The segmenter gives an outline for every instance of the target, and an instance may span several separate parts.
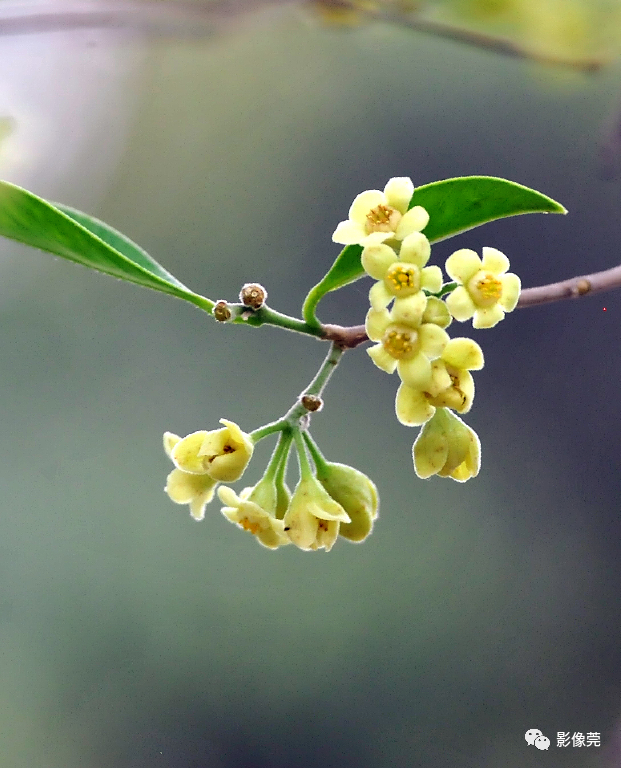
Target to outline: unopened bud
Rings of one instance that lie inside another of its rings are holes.
[[[267,292],[264,287],[257,283],[247,283],[242,288],[239,295],[240,301],[246,306],[252,309],[256,310],[262,307],[267,298]]]
[[[215,319],[219,322],[226,322],[231,319],[232,314],[231,310],[228,305],[226,301],[221,300],[215,303],[213,310],[213,315]]]
[[[315,412],[321,410],[323,406],[323,402],[321,398],[315,395],[307,395],[309,394],[301,396],[301,403],[306,410],[310,412]]]

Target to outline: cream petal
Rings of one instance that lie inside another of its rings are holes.
[[[220,486],[217,493],[220,500],[224,504],[229,507],[238,507],[240,503],[241,499],[235,492],[234,490],[226,486]]]
[[[398,361],[394,358],[383,348],[382,344],[377,344],[372,347],[367,349],[367,353],[371,358],[377,367],[390,374],[394,373],[394,372],[397,367]]]
[[[431,250],[431,246],[426,236],[419,231],[415,231],[404,238],[402,244],[399,254],[403,261],[415,264],[420,268],[424,267],[430,258]]]
[[[424,229],[428,223],[429,219],[429,213],[421,206],[415,206],[403,215],[396,228],[395,235],[397,239],[402,240],[406,237],[414,232],[418,232]]]
[[[383,281],[379,281],[374,284],[370,290],[369,295],[369,299],[372,309],[379,311],[386,308],[391,301],[393,300],[394,296],[388,289]]]
[[[291,543],[289,539],[284,537],[284,532],[281,536],[272,526],[268,526],[268,527],[259,531],[256,535],[257,540],[265,547],[273,550],[287,543]]]
[[[421,351],[431,360],[439,358],[449,341],[449,336],[441,327],[432,323],[425,323],[420,326],[418,333],[418,338]]]
[[[421,287],[432,293],[437,293],[441,290],[443,283],[443,277],[441,269],[437,266],[430,266],[422,269],[421,274]]]
[[[393,236],[393,232],[373,232],[367,235],[361,240],[360,239],[360,244],[364,246],[371,246],[384,243],[384,241],[391,239]]]
[[[359,194],[354,200],[349,210],[348,218],[363,227],[366,223],[366,218],[368,213],[379,205],[388,203],[384,193],[378,190],[368,190]]]
[[[491,328],[498,324],[504,317],[505,313],[500,305],[498,304],[488,308],[480,308],[476,309],[473,319],[473,328],[482,329]]]
[[[483,368],[484,364],[484,359],[482,349],[476,342],[469,338],[463,337],[456,337],[449,341],[441,356],[444,361],[456,368],[471,370],[479,370]]]
[[[511,273],[507,273],[500,278],[502,285],[502,294],[499,300],[499,304],[503,307],[506,312],[511,312],[516,306],[519,298],[521,287],[521,282],[519,277],[515,274]]]
[[[165,452],[170,459],[172,450],[177,443],[181,441],[181,437],[173,433],[169,432],[165,432],[163,436],[163,444]]]
[[[301,549],[305,550],[309,550],[316,539],[319,523],[318,519],[309,512],[303,507],[291,505],[284,518],[284,530],[291,542]]]
[[[388,204],[403,214],[407,211],[410,202],[414,191],[414,185],[409,177],[394,177],[389,180],[384,188],[384,192]]]
[[[412,328],[418,328],[421,322],[427,303],[427,298],[423,291],[419,291],[415,294],[404,298],[397,298],[390,315],[392,322]]]
[[[407,426],[418,426],[423,424],[431,418],[435,412],[435,407],[430,404],[422,391],[408,386],[402,383],[398,390],[395,401],[395,410],[398,420],[403,424]]]
[[[182,471],[198,475],[207,473],[203,460],[199,455],[199,451],[209,432],[202,430],[190,434],[178,442],[171,451],[170,457],[177,468],[181,469]]]
[[[481,270],[481,260],[476,252],[470,249],[459,249],[449,256],[445,264],[445,271],[452,280],[465,284],[477,272]]]
[[[332,241],[343,245],[358,244],[366,237],[366,231],[358,224],[350,220],[339,222],[332,236]]]
[[[476,309],[475,304],[467,291],[463,286],[459,286],[450,293],[446,299],[446,304],[453,318],[462,323],[472,317]]]
[[[339,533],[340,523],[338,522],[329,522],[326,530],[320,529],[318,536],[318,543],[320,548],[323,547],[328,553],[332,548],[337,539]]]
[[[371,245],[364,248],[361,257],[361,262],[364,270],[375,280],[383,280],[388,270],[399,258],[393,249],[383,243]]]
[[[506,255],[497,249],[489,247],[482,247],[482,268],[489,271],[496,276],[503,274],[509,269],[510,263]]]
[[[452,381],[445,364],[441,359],[433,360],[432,367],[432,376],[430,384],[427,386],[426,391],[430,396],[435,397],[441,392],[451,386]]]
[[[378,310],[371,308],[368,312],[365,321],[365,330],[371,341],[378,342],[381,340],[386,330],[391,322],[390,314],[386,308]]]
[[[203,520],[205,516],[205,508],[213,496],[213,492],[210,497],[209,494],[202,494],[191,501],[189,505],[191,517],[197,521]]]
[[[454,408],[459,413],[467,413],[471,409],[475,393],[475,387],[474,380],[469,371],[462,371],[459,381],[459,387],[464,396],[464,404],[459,408]]]
[[[398,372],[402,382],[413,388],[418,389],[425,390],[430,383],[432,374],[430,361],[424,354],[420,353],[409,359],[399,361],[397,366]]]
[[[190,503],[194,498],[204,495],[209,502],[213,497],[217,482],[206,475],[197,475],[184,472],[178,469],[174,469],[168,476],[165,491],[173,503],[183,504]]]
[[[433,323],[445,329],[451,324],[453,318],[451,316],[445,302],[437,297],[428,296],[425,311],[423,314],[422,323]]]

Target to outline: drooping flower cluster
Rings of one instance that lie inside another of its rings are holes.
[[[443,284],[441,268],[427,265],[432,247],[423,232],[430,218],[421,206],[411,206],[414,188],[410,178],[392,178],[382,192],[371,190],[358,195],[351,206],[348,221],[339,224],[333,235],[335,243],[363,245],[361,260],[364,270],[376,281],[369,293],[370,306],[365,325],[367,336],[376,344],[367,350],[375,365],[388,373],[397,372],[402,382],[397,393],[395,407],[399,422],[409,426],[424,426],[413,447],[414,467],[420,478],[438,474],[463,482],[477,475],[480,467],[480,446],[477,435],[450,411],[464,414],[470,410],[474,396],[474,382],[470,371],[482,369],[484,362],[482,350],[472,339],[461,337],[450,339],[446,330],[453,319],[462,322],[472,318],[474,328],[491,328],[516,307],[520,291],[520,281],[516,274],[508,273],[509,259],[497,249],[484,247],[482,260],[473,250],[460,249],[446,260],[445,271],[456,283],[442,301]]]

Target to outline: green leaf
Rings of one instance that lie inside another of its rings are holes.
[[[169,273],[142,249],[121,233],[104,223],[81,212],[60,204],[53,204],[19,187],[4,181],[0,181],[0,235],[67,259],[115,277],[183,299],[207,311],[213,307],[213,301],[194,293]]]
[[[423,232],[432,243],[452,237],[460,233],[497,219],[529,213],[567,213],[566,209],[554,200],[532,189],[501,178],[482,176],[454,178],[431,183],[415,189],[408,208],[421,204],[428,212],[431,219]],[[324,278],[309,293],[303,306],[303,316],[307,323],[317,325],[318,321],[315,314],[316,307],[325,294],[343,287],[365,275],[360,260],[362,246],[350,244],[343,249]]]

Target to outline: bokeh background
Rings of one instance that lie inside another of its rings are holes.
[[[0,245],[0,393],[2,514],[0,520],[0,751],[2,768],[380,768],[619,767],[618,719],[621,714],[620,465],[621,292],[517,311],[493,331],[471,333],[484,347],[487,367],[476,375],[477,399],[467,420],[481,435],[484,463],[479,477],[465,485],[414,476],[410,451],[417,431],[399,425],[392,409],[398,381],[375,368],[362,348],[348,353],[327,391],[326,408],[313,420],[313,433],[329,459],[354,465],[376,480],[382,507],[373,536],[361,547],[340,541],[330,554],[265,550],[222,518],[214,501],[200,525],[161,492],[171,465],[161,449],[161,434],[214,428],[222,415],[252,429],[281,415],[312,377],[327,349],[321,342],[279,331],[220,326],[191,306],[4,241]],[[0,114],[5,135],[0,146],[0,176],[105,219],[141,244],[185,284],[212,298],[234,300],[243,281],[261,281],[273,307],[293,314],[339,252],[329,236],[359,190],[382,187],[392,175],[411,175],[416,185],[456,175],[485,174],[507,177],[545,192],[569,208],[569,216],[525,216],[490,225],[433,247],[432,262],[440,264],[457,247],[492,245],[506,252],[526,287],[614,266],[621,255],[621,180],[614,177],[615,115],[621,101],[621,64],[614,58],[596,74],[575,73],[379,22],[339,26],[336,15],[289,4],[231,18],[211,34],[158,34],[94,27],[0,34]],[[601,3],[602,16],[588,16],[595,3],[524,1],[522,7],[550,11],[522,28],[496,2],[439,4],[430,10],[439,17],[571,58],[611,52],[621,32],[617,2]],[[363,322],[369,285],[363,280],[322,302],[321,319],[348,324]],[[557,748],[556,732],[601,732],[601,748]],[[271,449],[262,442],[243,480],[259,479]],[[526,745],[523,732],[537,727],[553,741],[546,753]]]

